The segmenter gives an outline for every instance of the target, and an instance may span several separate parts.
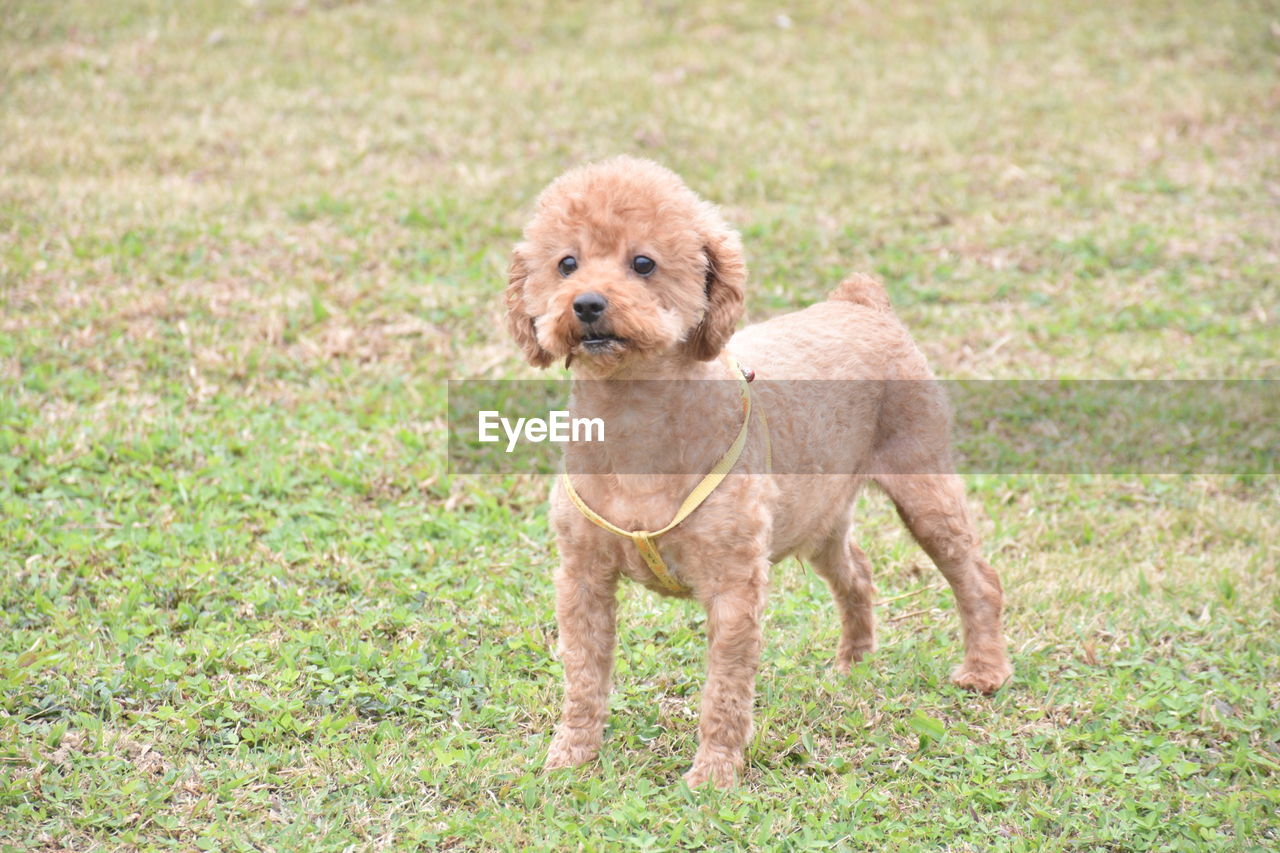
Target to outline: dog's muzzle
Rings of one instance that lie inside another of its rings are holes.
[[[586,292],[575,297],[572,304],[574,312],[581,326],[581,335],[580,342],[582,350],[588,353],[600,353],[626,343],[623,339],[607,330],[607,325],[602,319],[608,303],[606,298],[598,292]]]

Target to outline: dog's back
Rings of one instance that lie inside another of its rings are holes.
[[[907,457],[925,473],[949,469],[950,412],[944,393],[934,381],[924,357],[892,310],[884,287],[871,276],[852,275],[839,285],[827,301],[744,328],[728,345],[740,362],[755,371],[762,400],[768,411],[805,413],[801,418],[783,420],[773,429],[775,468],[779,473],[870,474],[900,473]]]
[[[728,348],[761,377],[772,380],[930,379],[931,375],[924,358],[894,314],[883,286],[871,276],[854,274],[843,281],[824,302],[744,328],[733,337]]]

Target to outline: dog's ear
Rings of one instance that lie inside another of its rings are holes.
[[[540,368],[548,367],[553,360],[553,356],[541,347],[537,339],[534,318],[527,312],[524,302],[524,289],[529,272],[527,261],[521,246],[517,245],[513,251],[508,270],[508,283],[505,293],[505,301],[507,309],[507,326],[510,333],[522,350],[524,356],[529,363]]]
[[[718,214],[703,232],[705,241],[703,249],[706,261],[705,283],[707,303],[706,311],[700,323],[688,338],[687,343],[694,358],[705,361],[716,358],[732,335],[742,312],[747,271],[739,234],[720,221]]]

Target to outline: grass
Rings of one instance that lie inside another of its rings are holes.
[[[1280,842],[1280,490],[1274,477],[970,476],[990,555],[1005,579],[1017,681],[990,700],[964,695],[945,681],[959,648],[950,596],[877,496],[862,499],[860,540],[878,568],[882,650],[844,679],[830,671],[836,619],[821,581],[792,561],[777,567],[746,782],[732,793],[691,792],[676,781],[692,754],[702,666],[702,618],[695,608],[625,589],[617,688],[602,761],[578,772],[538,774],[559,697],[542,478],[452,478],[444,466],[445,378],[528,376],[500,329],[505,258],[538,188],[572,162],[623,150],[661,158],[725,208],[742,230],[754,276],[748,311],[758,318],[818,300],[847,270],[875,270],[941,375],[957,378],[1278,378],[1280,259],[1277,15],[1268,3],[1119,2],[1069,12],[1051,3],[739,4],[691,9],[672,4],[235,2],[5,2],[0,10],[0,845],[23,850],[458,848],[1274,849]]]

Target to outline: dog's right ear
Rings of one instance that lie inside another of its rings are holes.
[[[508,270],[508,283],[505,293],[505,301],[507,309],[507,326],[510,333],[522,350],[524,356],[529,363],[540,368],[546,368],[553,360],[552,354],[543,349],[537,340],[534,318],[527,312],[524,302],[524,289],[529,272],[527,261],[522,249],[523,245],[517,245],[513,251]]]

